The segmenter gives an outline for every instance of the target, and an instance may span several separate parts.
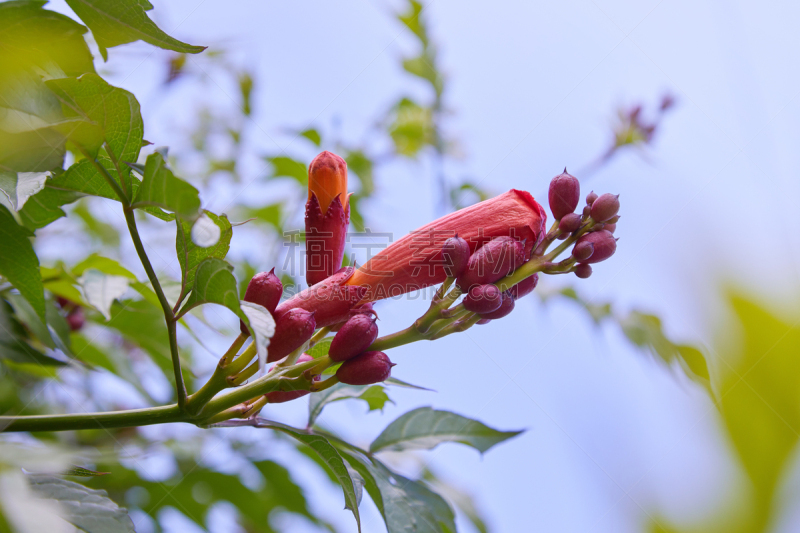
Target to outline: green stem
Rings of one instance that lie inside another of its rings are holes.
[[[170,347],[178,404],[182,411],[186,405],[187,393],[181,367],[177,342],[176,318],[170,305],[165,295],[142,243],[136,223],[134,210],[127,205],[123,211],[134,245],[148,277],[161,305],[165,318],[168,330]]]
[[[103,429],[120,428],[189,421],[177,405],[171,405],[122,411],[76,414],[42,415],[17,417],[9,416],[0,416],[0,426],[3,432],[38,431],[57,431],[91,429]]]
[[[412,325],[405,329],[379,338],[368,347],[368,351],[382,351],[425,339],[425,334],[419,332],[415,325]]]
[[[125,192],[111,175],[95,158],[90,155],[86,149],[79,145],[76,145],[78,149],[86,159],[90,161],[95,168],[100,173],[117,195],[123,206],[129,206],[130,200]]]

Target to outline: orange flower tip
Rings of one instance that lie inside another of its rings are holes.
[[[337,196],[342,195],[345,208],[349,201],[349,195],[347,195],[347,165],[344,159],[339,156],[327,151],[323,151],[313,159],[309,166],[309,202],[316,193],[322,213],[325,213],[330,205]]]

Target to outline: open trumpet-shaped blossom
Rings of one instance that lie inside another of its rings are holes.
[[[406,293],[441,283],[447,278],[447,262],[442,253],[442,247],[446,240],[457,235],[467,241],[471,254],[491,239],[502,236],[511,237],[524,243],[524,254],[527,258],[545,234],[546,213],[529,192],[513,189],[506,193],[444,216],[414,231],[395,242],[372,258],[354,273],[346,284],[366,288],[365,299],[377,300]]]

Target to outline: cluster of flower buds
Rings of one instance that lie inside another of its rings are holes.
[[[592,272],[591,264],[606,260],[615,253],[617,239],[613,236],[619,217],[618,213],[620,207],[619,196],[608,193],[599,196],[593,191],[586,196],[586,205],[580,215],[574,212],[580,200],[580,185],[577,178],[567,173],[566,168],[563,173],[552,179],[548,196],[551,210],[558,223],[554,236],[559,239],[578,236],[569,261],[574,265],[571,270],[580,278],[588,278]]]
[[[278,403],[283,403],[297,399],[310,393],[310,391],[301,389],[300,390],[286,391],[273,391],[266,394],[265,396],[268,402],[273,404]],[[297,363],[302,363],[311,361],[314,359],[309,355],[304,353],[298,357]],[[320,376],[314,376],[313,380],[316,382],[320,380]],[[271,372],[275,367],[269,370]]]
[[[57,302],[59,305],[66,313],[65,319],[71,331],[79,331],[85,325],[85,313],[82,306],[63,297],[58,297]]]

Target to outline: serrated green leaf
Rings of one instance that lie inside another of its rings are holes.
[[[100,145],[105,142],[108,155],[118,163],[120,172],[126,180],[131,171],[123,162],[137,162],[143,138],[143,124],[139,104],[132,93],[110,85],[94,73],[88,73],[76,78],[67,78],[51,80],[46,83],[60,101],[66,118],[76,118],[85,122],[87,126],[65,128],[68,138],[88,151],[94,158]]]
[[[350,465],[354,469],[362,476],[365,488],[383,516],[388,533],[456,533],[454,513],[447,502],[439,495],[428,488],[421,482],[406,478],[392,471],[375,458],[368,458],[355,451],[349,449],[339,451]]]
[[[177,230],[176,235],[176,252],[181,268],[182,275],[181,280],[183,293],[188,293],[194,283],[195,275],[198,265],[205,259],[210,257],[224,259],[229,250],[232,236],[232,227],[226,215],[219,216],[206,210],[205,214],[220,228],[220,237],[216,244],[210,247],[204,248],[197,246],[191,239],[192,224],[178,217],[176,221]]]
[[[470,446],[483,453],[498,443],[518,435],[522,431],[498,431],[479,422],[448,411],[435,410],[429,407],[422,407],[404,414],[386,427],[370,446],[370,452],[387,451],[398,451],[418,449],[431,449],[444,442],[455,442]]]
[[[0,274],[8,280],[21,293],[34,309],[41,320],[45,321],[44,291],[39,269],[39,261],[29,239],[31,232],[18,224],[6,206],[0,205]]]
[[[384,383],[388,385],[392,385],[404,388],[408,388],[412,389],[435,392],[433,389],[431,389],[411,384],[393,377],[389,377]]]
[[[155,152],[147,157],[144,176],[133,203],[133,207],[143,207],[150,206],[159,207],[178,214],[185,218],[193,220],[197,217],[200,209],[199,191],[193,186],[177,177],[167,168],[166,163],[161,153]]]
[[[358,507],[360,498],[357,483],[353,478],[342,457],[337,450],[325,437],[294,428],[277,422],[263,420],[259,420],[258,427],[274,429],[289,435],[312,448],[333,472],[337,478],[343,490],[346,507],[351,510],[357,522],[359,533],[361,530],[360,518]]]
[[[107,48],[140,40],[161,48],[182,53],[200,53],[207,47],[190,45],[174,38],[165,33],[145,13],[154,7],[146,0],[67,0],[67,3],[91,30],[104,59],[108,59]]]
[[[74,202],[82,197],[82,194],[72,191],[52,189],[46,185],[44,189],[30,198],[19,212],[20,219],[26,228],[33,231],[44,227],[66,215],[61,206]]]
[[[34,492],[41,498],[57,501],[60,505],[62,518],[76,527],[94,533],[110,533],[135,532],[133,524],[125,509],[119,507],[110,499],[105,491],[90,489],[80,484],[50,476],[40,475],[30,475],[29,480]]]

